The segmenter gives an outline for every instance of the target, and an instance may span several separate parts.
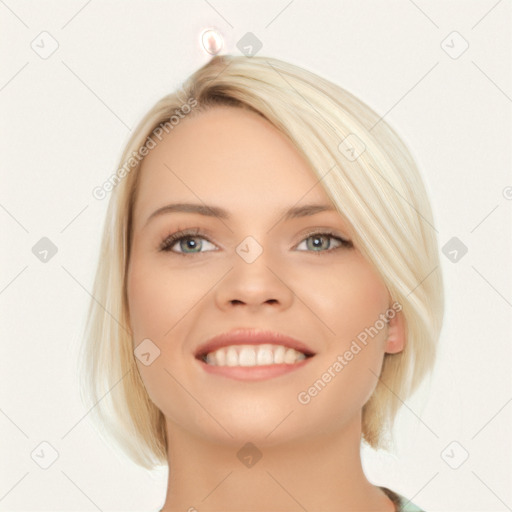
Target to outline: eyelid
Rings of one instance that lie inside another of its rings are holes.
[[[334,238],[338,238],[345,244],[352,244],[352,241],[346,237],[338,233],[338,230],[330,228],[325,228],[319,227],[321,228],[313,228],[300,235],[300,239],[299,243],[310,237],[314,235],[328,235]]]
[[[159,251],[169,252],[180,255],[186,255],[187,253],[172,251],[171,247],[177,243],[183,238],[189,237],[192,238],[202,238],[212,244],[217,245],[213,242],[205,231],[201,228],[180,228],[175,231],[164,237],[159,246]],[[195,254],[201,254],[200,252]],[[214,252],[212,251],[206,251],[209,252]]]

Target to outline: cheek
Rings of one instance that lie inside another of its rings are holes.
[[[163,290],[154,274],[138,260],[134,260],[131,264],[127,279],[127,290],[129,309],[129,316],[131,325],[134,335],[134,343],[137,344],[144,338],[149,338],[160,337],[161,329],[159,319],[161,316],[160,305],[166,299],[163,295]]]
[[[194,306],[205,292],[200,273],[185,273],[169,269],[165,263],[165,256],[161,258],[147,258],[135,256],[131,263],[127,277],[127,290],[130,320],[136,342],[146,337],[153,338],[162,342],[173,336],[170,332],[174,327]]]
[[[315,371],[315,380],[311,383],[318,382],[317,388],[322,390],[314,401],[318,411],[335,401],[337,414],[341,414],[340,418],[345,416],[342,411],[353,413],[362,407],[370,397],[378,381],[383,359],[387,334],[387,325],[378,317],[387,310],[389,303],[389,293],[381,278],[366,261],[358,253],[342,267],[331,269],[328,278],[315,279],[315,293],[308,296],[316,298],[315,309],[328,329],[324,329],[327,341],[324,352]]]
[[[354,252],[341,263],[329,266],[327,271],[311,273],[309,278],[298,282],[305,284],[300,294],[312,301],[312,309],[327,328],[329,344],[342,343],[354,338],[366,328],[373,326],[381,313],[385,313],[389,304],[389,293],[384,283],[379,275],[360,253]]]
[[[149,339],[156,347],[150,345],[153,354],[158,354],[148,365],[135,357],[137,367],[149,397],[166,416],[174,417],[174,407],[169,406],[170,397],[177,408],[186,411],[190,404],[186,399],[181,399],[183,393],[179,385],[171,375],[177,375],[179,381],[185,380],[176,372],[176,361],[182,361],[183,345],[181,341],[185,335],[186,320],[182,321],[190,307],[190,295],[196,284],[192,283],[187,286],[187,280],[180,277],[180,273],[166,271],[155,259],[135,254],[130,264],[127,276],[127,289],[130,324],[133,332],[133,346],[134,350],[144,340]]]

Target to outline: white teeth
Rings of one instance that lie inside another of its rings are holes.
[[[294,364],[303,360],[306,358],[305,354],[281,345],[266,344],[262,345],[236,345],[223,348],[207,354],[206,359],[207,364],[221,366],[258,366],[276,364]]]
[[[281,364],[285,363],[284,358],[286,350],[286,347],[282,346],[277,346],[274,352],[274,363],[277,364]]]
[[[229,366],[237,366],[238,364],[238,356],[237,352],[234,347],[229,347],[227,351],[226,358],[226,365]]]
[[[215,354],[216,364],[222,366],[226,365],[226,353],[224,349],[220,349],[215,352]]]
[[[272,349],[270,349],[264,346],[262,346],[258,349],[257,354],[257,364],[260,365],[266,365],[273,364],[274,362],[274,355]]]
[[[294,349],[288,348],[286,351],[284,358],[284,362],[288,364],[292,364],[295,362],[296,356],[296,352]]]
[[[255,366],[256,364],[256,354],[254,348],[244,347],[240,352],[238,359],[239,361],[239,365],[242,366]]]

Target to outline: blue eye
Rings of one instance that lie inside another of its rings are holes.
[[[352,247],[352,242],[343,239],[329,232],[317,232],[309,235],[305,238],[301,244],[305,242],[308,248],[312,248],[313,252],[325,252],[333,250],[337,248],[344,247]],[[332,239],[339,244],[337,247],[331,247]],[[306,243],[311,239],[311,244]],[[322,243],[322,240],[326,241],[326,243]]]
[[[198,254],[199,252],[193,249],[202,248],[203,244],[197,240],[205,240],[206,242],[212,244],[203,236],[198,236],[201,230],[184,230],[179,232],[172,234],[165,239],[162,243],[160,250],[167,252],[176,252],[183,255],[190,254]],[[179,251],[171,250],[175,245],[179,247]]]
[[[183,255],[188,255],[204,253],[210,251],[201,251],[204,246],[203,241],[210,245],[215,246],[201,232],[199,229],[189,229],[174,233],[165,238],[160,247],[160,251],[177,253]],[[314,232],[309,234],[297,247],[305,242],[307,247],[307,252],[329,252],[343,247],[348,248],[354,247],[352,242],[337,236],[333,233],[329,232]],[[331,247],[332,239],[339,244],[335,247]],[[177,246],[180,250],[173,250],[173,246]],[[308,244],[309,239],[312,243]]]

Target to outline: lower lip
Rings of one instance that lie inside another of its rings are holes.
[[[210,365],[201,360],[198,360],[202,368],[209,373],[243,381],[259,381],[269,379],[290,373],[305,366],[312,357],[309,357],[299,362],[292,364],[277,364],[245,367],[243,366],[220,366]]]

